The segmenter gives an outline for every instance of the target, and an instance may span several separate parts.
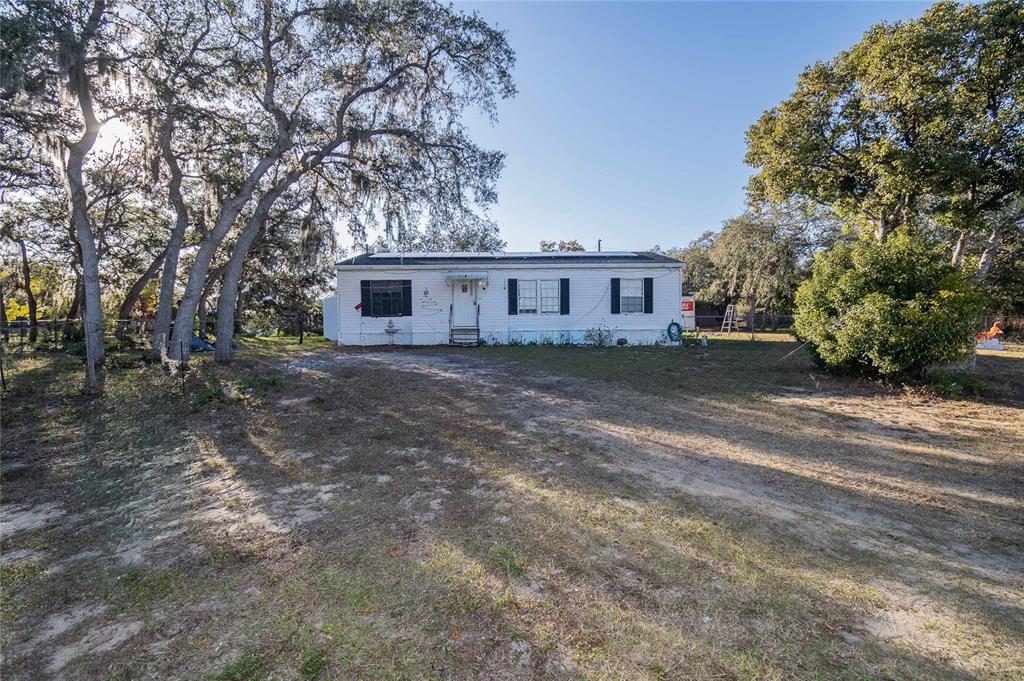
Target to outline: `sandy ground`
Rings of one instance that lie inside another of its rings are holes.
[[[371,677],[570,678],[1020,678],[1024,671],[1024,415],[1019,407],[957,402],[866,390],[784,388],[755,395],[653,395],[630,386],[545,372],[469,352],[342,352],[329,350],[260,358],[258,371],[281,377],[272,389],[238,389],[189,411],[160,405],[150,414],[111,409],[88,424],[55,394],[40,402],[35,422],[14,422],[15,445],[5,445],[2,517],[5,579],[3,664],[4,678],[338,678]],[[41,427],[39,413],[55,418],[52,428]]]

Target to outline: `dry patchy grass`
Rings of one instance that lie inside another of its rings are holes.
[[[291,338],[250,340],[230,369],[197,359],[185,384],[126,355],[111,373],[107,395],[92,403],[75,394],[80,360],[59,355],[22,354],[10,369],[12,390],[4,399],[2,617],[5,678],[294,678],[1011,679],[1024,672],[1024,619],[1021,403],[1022,354],[985,355],[973,375],[984,385],[981,399],[952,401],[923,390],[908,391],[828,378],[799,353],[779,363],[794,342],[714,339],[708,349],[505,348],[342,351],[315,337],[299,348]]]

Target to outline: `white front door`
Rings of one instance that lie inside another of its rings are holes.
[[[477,324],[476,282],[471,280],[453,281],[453,305],[452,328],[475,328]]]

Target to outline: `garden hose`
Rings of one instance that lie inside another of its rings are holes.
[[[673,321],[668,326],[666,332],[669,339],[673,342],[680,342],[683,330],[680,324]]]

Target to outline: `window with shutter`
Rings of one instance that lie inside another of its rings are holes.
[[[544,280],[540,282],[540,309],[542,313],[559,313],[560,309],[560,284],[559,280]]]
[[[537,280],[518,280],[518,312],[521,314],[535,313],[538,311]]]
[[[644,288],[642,279],[621,279],[620,284],[620,308],[622,313],[634,313],[643,312],[644,304]]]
[[[377,317],[399,317],[411,314],[411,280],[363,280],[360,285],[364,293],[364,316]],[[408,306],[405,302],[408,297]],[[368,314],[366,310],[368,304]]]

